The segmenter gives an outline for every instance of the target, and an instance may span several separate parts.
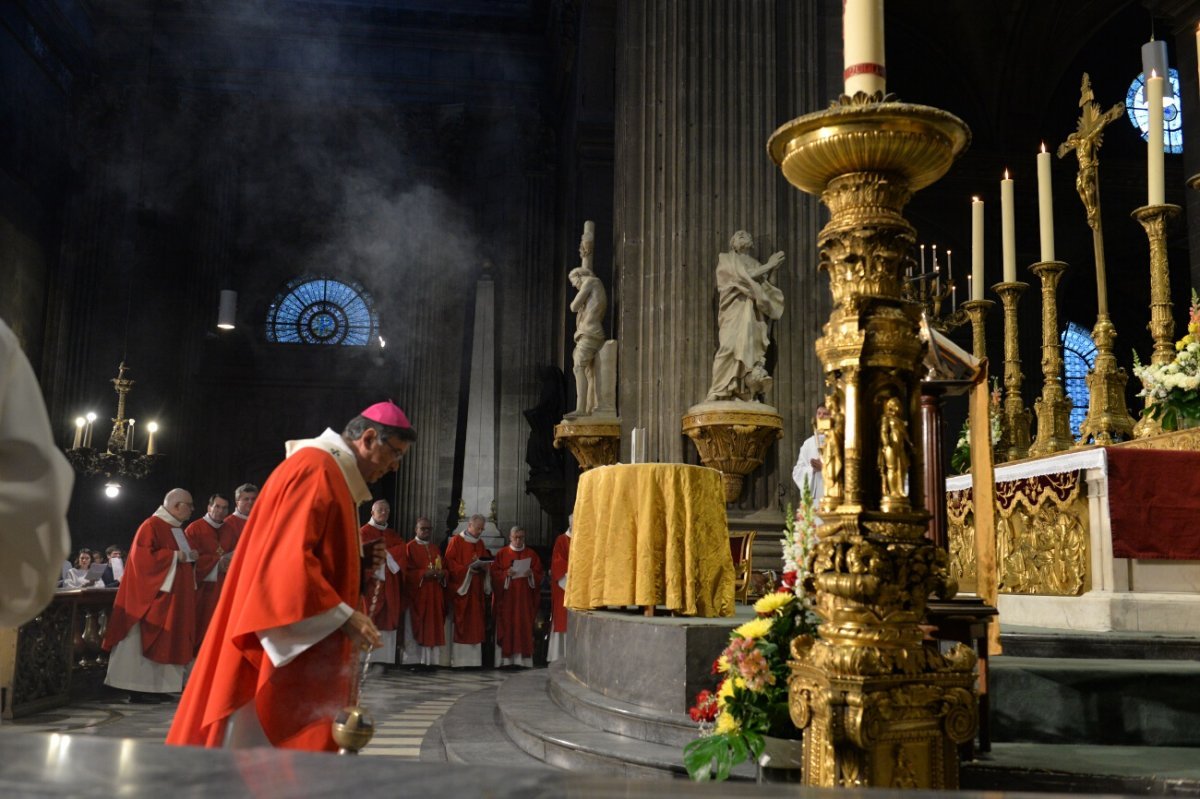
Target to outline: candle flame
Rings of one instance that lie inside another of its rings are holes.
[[[82,416],[75,419],[75,423],[76,427],[82,427],[86,424],[86,420]]]
[[[1151,70],[1150,78],[1153,79],[1158,77],[1155,69]]]
[[[1043,140],[1041,143],[1041,150],[1042,154],[1047,152],[1045,143]]]
[[[981,202],[980,198],[977,196],[973,196],[972,198],[972,202],[975,203]]]
[[[1010,178],[1008,169],[1006,167],[1004,174],[1004,180],[1009,180]]]

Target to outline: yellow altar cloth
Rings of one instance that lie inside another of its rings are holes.
[[[713,469],[681,464],[608,465],[591,469],[580,476],[572,526],[571,559],[565,598],[566,607],[583,610],[606,606],[660,606],[689,616],[724,617],[734,614],[734,572],[728,533],[721,473]]]

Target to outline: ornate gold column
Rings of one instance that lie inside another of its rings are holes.
[[[1019,350],[1019,330],[1017,307],[1020,296],[1028,287],[1027,283],[1015,281],[995,284],[992,289],[1001,296],[1004,314],[1005,393],[1004,410],[1002,418],[1002,441],[998,449],[1004,453],[1006,460],[1017,460],[1027,457],[1029,453],[1031,416],[1028,408],[1024,406],[1021,390],[1023,379]]]
[[[1148,324],[1154,343],[1151,358],[1153,364],[1169,364],[1175,358],[1174,337],[1174,325],[1170,295],[1169,265],[1166,247],[1166,232],[1168,224],[1181,214],[1181,207],[1172,204],[1139,207],[1131,214],[1145,229],[1149,244],[1151,285],[1151,318]],[[1135,437],[1144,437],[1163,432],[1160,422],[1144,415],[1133,428]],[[1147,406],[1152,401],[1147,397]]]
[[[994,301],[986,300],[971,300],[962,303],[960,307],[966,311],[970,320],[972,327],[973,355],[979,359],[987,358],[985,320],[987,314],[994,305]]]
[[[1043,375],[1042,395],[1034,402],[1037,421],[1037,437],[1029,452],[1033,457],[1068,449],[1075,444],[1070,429],[1070,416],[1071,402],[1066,396],[1062,381],[1063,363],[1062,346],[1058,332],[1056,292],[1058,283],[1068,264],[1058,261],[1043,261],[1029,267],[1041,279],[1042,297],[1042,353],[1041,364]]]
[[[816,608],[822,619],[820,638],[795,640],[789,689],[792,720],[805,731],[804,780],[809,785],[932,788],[958,787],[958,744],[972,739],[978,723],[971,650],[959,645],[947,657],[924,645],[920,624],[929,595],[952,596],[957,588],[949,577],[947,554],[924,536],[928,519],[914,441],[921,440],[919,307],[901,298],[901,285],[916,233],[900,213],[914,192],[939,179],[968,144],[969,131],[960,120],[942,110],[858,95],[842,98],[829,109],[794,119],[777,130],[767,144],[771,155],[791,184],[822,199],[832,215],[819,237],[820,268],[828,272],[835,306],[817,344],[827,389],[826,404],[833,413],[822,456],[825,492],[817,541],[809,564]]]

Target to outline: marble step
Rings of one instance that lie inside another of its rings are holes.
[[[506,734],[499,721],[497,706],[497,687],[490,687],[466,695],[454,703],[442,718],[428,730],[421,746],[421,760],[485,766],[521,767],[542,770],[549,768],[548,764],[531,756],[517,746]]]
[[[1086,745],[1162,747],[1200,747],[1200,693],[1194,689],[1200,682],[1200,662],[1179,660],[1129,660],[1074,658],[1027,658],[1004,655],[990,659],[991,734],[993,742],[1068,743]],[[1200,751],[1195,758],[1200,765]]]
[[[1005,656],[1023,657],[1123,659],[1132,660],[1200,660],[1200,637],[1141,632],[1074,632],[1028,627],[1002,627],[1001,642]]]
[[[1064,794],[1157,795],[1200,796],[1200,751],[1194,748],[1175,747],[1090,746],[1077,744],[997,743],[985,758],[961,764],[960,787],[965,790],[1054,792]]]
[[[549,695],[560,708],[576,719],[601,730],[632,738],[681,748],[697,736],[697,725],[685,715],[654,710],[607,696],[586,687],[569,674],[563,661],[549,666]]]

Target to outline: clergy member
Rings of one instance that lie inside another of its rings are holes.
[[[547,657],[548,662],[553,662],[565,656],[566,648],[567,613],[564,602],[569,560],[572,515],[568,520],[568,529],[556,539],[553,547],[550,571],[551,583],[551,629]]]
[[[225,520],[229,511],[229,500],[224,496],[218,493],[210,496],[205,515],[188,526],[185,532],[190,543],[198,554],[195,566],[197,586],[196,597],[196,630],[195,643],[197,651],[202,642],[216,605],[232,553],[233,548],[231,531],[226,529]]]
[[[815,505],[823,495],[823,487],[821,449],[823,434],[816,431],[802,443],[797,462],[793,470],[793,480],[802,493],[804,486],[808,484]],[[829,411],[824,404],[817,407],[815,415],[816,424],[819,425],[821,420],[828,419],[830,415]]]
[[[234,511],[225,519],[226,534],[235,546],[244,528],[259,492],[259,487],[251,483],[244,483],[236,488],[234,494]]]
[[[404,663],[423,670],[439,665],[442,649],[445,645],[445,588],[447,577],[439,548],[432,541],[432,522],[428,517],[422,516],[417,519],[414,531],[416,537],[407,544],[406,579],[409,601],[405,617]]]
[[[350,421],[341,434],[328,429],[317,438],[286,442],[286,458],[269,477],[234,555],[217,608],[167,738],[167,743],[233,747],[272,746],[312,750],[337,750],[330,731],[334,715],[346,704],[359,653],[380,645],[380,634],[369,618],[358,609],[362,567],[357,505],[370,499],[369,485],[396,469],[416,435],[402,409],[390,402],[380,402]],[[382,547],[376,548],[376,566],[383,561]]]
[[[497,666],[533,667],[533,629],[540,602],[540,588],[544,573],[542,563],[536,553],[525,545],[526,531],[518,525],[510,530],[509,544],[498,552],[491,568],[494,596]]]
[[[387,525],[390,514],[390,503],[381,499],[372,504],[370,520],[360,530],[362,543],[366,545],[381,540],[385,548],[385,563],[376,570],[367,569],[364,574],[363,588],[365,597],[365,606],[380,633],[383,644],[379,652],[373,654],[372,662],[383,664],[397,664],[397,632],[400,628],[407,600],[404,585],[407,556],[406,542],[396,531]]]
[[[110,652],[105,684],[130,692],[130,703],[152,703],[165,700],[164,694],[182,690],[184,670],[194,657],[196,622],[195,600],[196,588],[194,567],[198,554],[187,539],[183,527],[193,511],[192,496],[187,490],[176,488],[167,493],[160,508],[136,530],[102,647]]]
[[[452,620],[450,667],[457,668],[482,666],[482,644],[486,635],[486,614],[485,595],[492,593],[489,566],[492,558],[481,539],[486,521],[482,515],[476,514],[469,519],[467,529],[450,539],[445,552],[445,565],[448,575],[446,591]]]

